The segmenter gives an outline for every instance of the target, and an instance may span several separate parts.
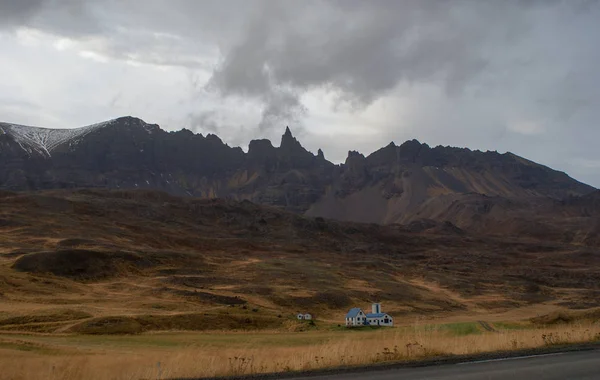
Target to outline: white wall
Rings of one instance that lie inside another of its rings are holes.
[[[385,318],[385,316],[381,318],[368,318],[368,321],[370,325],[375,326],[393,326],[393,320],[391,317],[387,316],[388,318],[388,323],[386,323],[384,322]]]
[[[366,318],[365,314],[361,311],[356,317],[350,318],[346,318],[346,326],[358,326],[363,325]]]

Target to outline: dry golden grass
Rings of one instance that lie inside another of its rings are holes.
[[[152,347],[141,345],[121,346],[112,341],[94,348],[79,344],[78,353],[68,348],[34,343],[29,340],[13,338],[0,338],[0,379],[18,380],[23,379],[141,379],[179,377],[207,377],[272,372],[306,370],[342,366],[350,366],[421,359],[441,355],[457,355],[540,347],[594,341],[600,340],[600,323],[581,323],[579,324],[475,334],[458,336],[451,330],[440,328],[422,328],[369,331],[363,332],[352,331],[302,334],[280,334],[275,343],[269,340],[269,336],[236,334],[224,334],[216,340],[174,348]],[[228,344],[238,338],[243,344]],[[320,334],[326,334],[327,340],[320,340]],[[289,346],[284,346],[285,338],[289,338]],[[314,337],[314,344],[310,341],[309,337]],[[302,336],[301,343],[295,340]]]

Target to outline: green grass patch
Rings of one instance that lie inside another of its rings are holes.
[[[22,340],[0,340],[0,348],[4,349],[20,351],[27,352],[33,352],[41,354],[55,354],[59,352],[44,345],[34,342]]]
[[[86,319],[93,316],[84,312],[73,310],[61,310],[59,311],[52,311],[45,314],[28,315],[5,318],[0,320],[0,326],[15,325],[23,325],[35,323],[47,323],[67,321]]]

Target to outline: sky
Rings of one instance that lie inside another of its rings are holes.
[[[255,138],[270,138],[276,146],[287,125],[306,148],[314,152],[321,147],[330,161],[343,163],[350,149],[368,154],[390,143],[416,139],[432,146],[445,145],[514,153],[564,172],[579,180],[600,188],[600,69],[600,1],[573,0],[189,0],[0,0],[0,121],[52,128],[74,128],[126,115],[136,116],[167,130],[190,129],[201,134],[214,133],[230,145],[245,148]]]

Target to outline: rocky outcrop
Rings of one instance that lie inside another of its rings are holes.
[[[217,136],[196,134],[186,129],[175,132],[168,132],[134,117],[125,117],[74,130],[60,131],[0,123],[0,190],[28,190],[85,187],[132,189],[141,188],[162,190],[176,195],[243,200],[280,207],[294,212],[337,219],[383,223],[409,222],[424,217],[443,221],[436,212],[446,208],[444,196],[473,193],[510,199],[541,198],[558,201],[587,194],[595,190],[561,173],[509,153],[471,151],[463,148],[439,147],[432,148],[413,139],[398,146],[393,143],[367,156],[355,151],[350,151],[344,164],[336,165],[326,160],[324,152],[320,148],[316,155],[306,150],[287,126],[278,148],[268,140],[251,140],[247,154],[238,147],[230,147]],[[596,210],[597,206],[589,206],[585,206],[588,213]]]

